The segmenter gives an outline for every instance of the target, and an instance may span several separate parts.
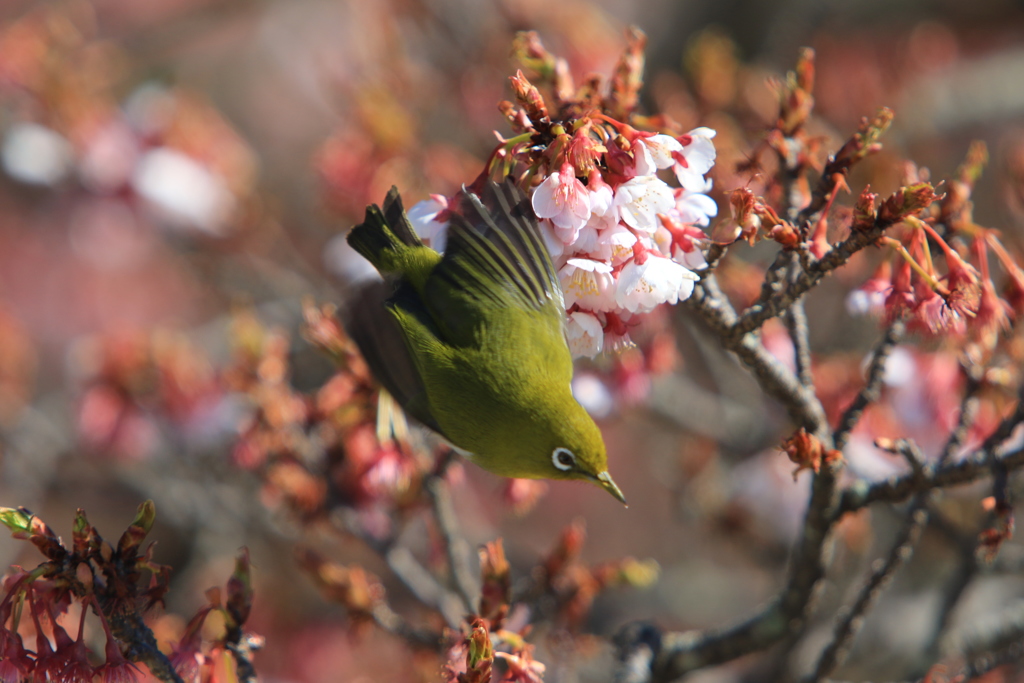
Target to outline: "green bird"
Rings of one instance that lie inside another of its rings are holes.
[[[511,180],[485,183],[479,196],[463,188],[452,208],[447,245],[443,256],[421,242],[409,221],[396,188],[390,190],[382,207],[368,206],[364,221],[349,232],[348,243],[373,264],[385,279],[359,291],[345,313],[345,325],[377,379],[409,415],[444,437],[481,468],[506,477],[583,480],[597,484],[625,504],[625,499],[608,472],[606,449],[599,428],[571,393],[573,362],[565,337],[566,316],[560,285],[529,200]]]

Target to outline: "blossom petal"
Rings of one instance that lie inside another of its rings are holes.
[[[591,313],[580,311],[575,311],[567,315],[566,338],[570,351],[574,357],[586,356],[592,358],[598,355],[603,350],[604,335],[603,326],[596,316]]]

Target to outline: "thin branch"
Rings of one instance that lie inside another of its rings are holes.
[[[982,386],[980,372],[964,369],[967,374],[967,383],[960,407],[956,426],[952,429],[945,445],[936,460],[936,464],[940,466],[945,464],[961,446],[968,435],[970,427],[973,422],[979,406],[978,394]],[[1006,439],[1001,437],[1000,442]]]
[[[856,425],[867,406],[879,399],[884,378],[886,363],[891,352],[903,337],[905,326],[902,321],[898,320],[891,323],[886,329],[881,339],[873,349],[869,366],[865,385],[844,412],[833,434],[834,447],[840,451],[844,448],[851,432]]]
[[[831,447],[831,436],[828,431],[827,418],[820,402],[812,389],[801,384],[794,374],[775,357],[765,349],[758,337],[750,335],[744,337],[736,344],[726,345],[750,368],[762,389],[769,395],[780,401],[796,424],[805,428]]]
[[[732,327],[736,322],[737,314],[731,303],[718,286],[717,279],[713,274],[709,275],[696,285],[690,298],[686,300],[686,304],[699,312],[704,322],[721,336],[728,336]]]
[[[963,460],[940,468],[931,465],[924,467],[924,477],[917,477],[912,473],[871,484],[859,482],[844,489],[834,514],[838,518],[872,504],[879,502],[897,503],[905,500],[917,492],[969,483],[989,475],[991,471],[987,453],[982,449]],[[1009,470],[1024,467],[1024,448],[1012,451],[995,459]]]
[[[227,642],[225,646],[235,660],[237,680],[241,683],[257,683],[258,677],[253,661],[254,653],[262,647],[263,643],[262,638],[248,634],[239,634],[238,639]]]
[[[707,265],[698,274],[705,278],[715,271],[719,263],[727,252],[730,245],[716,243],[712,243],[708,248],[705,257]]]
[[[820,259],[814,262],[783,289],[774,292],[766,298],[753,304],[744,311],[732,332],[737,336],[745,334],[757,329],[769,319],[778,316],[817,284],[826,276],[847,262],[853,254],[876,242],[892,224],[884,221],[877,221],[870,229],[853,233],[844,241],[835,246]]]
[[[825,442],[831,444],[831,436],[827,431],[827,420],[823,408],[811,388],[803,386],[794,374],[766,350],[757,336],[750,334],[734,337],[727,334],[720,334],[725,347],[734,352],[752,372],[765,392],[780,401],[796,424],[803,427]],[[735,319],[735,311],[718,289],[713,279],[709,278],[698,285],[687,303],[713,330],[720,333],[729,329]]]
[[[973,579],[977,575],[979,567],[975,553],[974,543],[965,549],[959,549],[960,556],[956,572],[941,594],[941,601],[924,654],[924,662],[934,661],[939,657],[942,640],[950,626],[954,611]]]
[[[1016,410],[1001,422],[999,426],[977,451],[962,460],[952,464],[944,465],[937,462],[927,465],[922,477],[913,473],[889,478],[876,483],[858,482],[843,490],[835,514],[837,519],[847,514],[877,502],[900,502],[919,492],[973,482],[989,474],[996,466],[1011,470],[1024,466],[1024,448],[1018,448],[1001,455],[995,455],[997,448],[1009,438],[1016,427],[1024,422],[1024,401],[1019,401]],[[947,454],[955,450],[955,445],[947,445]]]
[[[154,634],[144,623],[137,611],[129,610],[113,609],[111,604],[104,604],[98,601],[113,634],[122,647],[122,651],[126,658],[146,665],[154,677],[166,683],[183,683],[182,679],[177,673],[168,657],[159,649]]]
[[[808,683],[817,683],[830,674],[845,661],[851,643],[863,624],[863,617],[873,606],[895,574],[911,556],[915,545],[927,521],[927,494],[923,494],[912,505],[905,523],[900,530],[886,559],[877,561],[870,576],[861,589],[852,605],[845,609],[835,627],[832,640],[821,654],[813,674],[804,680]]]
[[[459,530],[458,522],[447,485],[442,474],[429,476],[425,482],[425,489],[431,502],[435,520],[443,540],[448,561],[456,589],[464,604],[465,611],[469,613],[474,612],[479,601],[480,588],[477,581],[478,571],[473,562],[474,557],[469,544]]]
[[[785,290],[786,282],[785,274],[789,272],[789,268],[795,261],[792,251],[780,250],[771,264],[766,269],[760,292],[754,306],[762,304],[781,292]]]
[[[377,554],[384,559],[388,566],[395,575],[415,596],[421,603],[440,612],[450,628],[456,629],[460,627],[465,611],[460,597],[445,588],[413,555],[408,549],[395,543],[393,538],[379,539],[367,533],[361,526],[353,511],[340,509],[329,518],[335,527],[362,540]]]

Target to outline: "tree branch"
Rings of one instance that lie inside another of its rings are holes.
[[[795,356],[796,374],[801,384],[809,388],[813,388],[813,381],[809,335],[809,326],[803,302],[802,300],[795,303],[786,313],[785,320],[791,339],[794,345]]]
[[[1002,467],[1009,471],[1024,466],[1024,448],[1018,448],[1002,455],[996,455],[996,450],[1009,438],[1016,427],[1024,422],[1024,400],[1019,399],[1015,411],[1002,421],[998,427],[973,454],[956,463],[949,465],[944,464],[963,438],[961,431],[966,428],[969,411],[973,411],[973,390],[969,387],[966,402],[962,406],[960,420],[938,461],[925,466],[921,477],[914,473],[892,477],[876,483],[858,482],[843,490],[835,514],[837,518],[877,502],[899,502],[905,500],[915,493],[972,482],[990,473],[994,467]]]
[[[732,332],[736,335],[743,335],[757,329],[769,319],[779,315],[816,285],[827,275],[847,262],[852,255],[877,241],[893,223],[877,220],[870,229],[853,233],[844,241],[835,246],[819,260],[813,262],[807,270],[803,270],[784,289],[775,291],[765,298],[749,306],[740,317]]]
[[[377,554],[384,560],[395,575],[416,597],[421,603],[440,612],[449,627],[455,629],[460,628],[465,612],[461,598],[446,589],[413,555],[408,549],[395,543],[393,539],[377,539],[364,531],[352,511],[339,510],[329,518],[337,528],[362,540]]]
[[[923,494],[913,503],[904,524],[884,561],[875,561],[872,573],[862,587],[852,605],[844,609],[835,627],[832,640],[823,651],[812,675],[805,679],[806,683],[817,683],[830,674],[845,661],[850,645],[863,623],[863,617],[873,606],[895,574],[911,556],[915,545],[927,521],[927,494]]]
[[[844,489],[834,514],[837,519],[845,515],[877,502],[901,502],[918,492],[969,483],[977,480],[991,473],[992,466],[985,450],[981,449],[962,461],[942,467],[928,465],[924,467],[924,476],[918,477],[912,473],[875,483],[859,482]],[[1019,448],[995,459],[1010,471],[1024,467],[1024,448]]]
[[[727,333],[734,326],[735,312],[731,305],[717,287],[715,280],[710,277],[697,285],[693,296],[686,303],[710,327],[719,334],[726,348],[735,353],[752,372],[763,390],[768,394],[780,401],[796,424],[805,428],[827,444],[831,445],[831,436],[827,430],[827,420],[823,408],[811,388],[802,385],[795,375],[765,349],[758,337],[753,334],[734,336]]]
[[[852,431],[868,405],[878,400],[884,379],[886,362],[892,351],[902,338],[905,330],[905,324],[900,320],[895,320],[886,328],[882,338],[873,349],[866,379],[865,385],[844,412],[833,434],[834,447],[840,450],[844,448]]]
[[[425,482],[425,489],[431,502],[435,520],[444,543],[448,561],[456,589],[464,604],[465,612],[474,613],[479,600],[480,589],[477,579],[479,572],[473,565],[473,554],[469,544],[460,532],[451,497],[442,474],[429,476]]]

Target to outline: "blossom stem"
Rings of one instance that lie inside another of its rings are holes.
[[[535,133],[527,132],[504,140],[501,146],[504,149],[509,150],[519,144],[529,142]]]
[[[929,236],[938,243],[948,257],[950,250],[947,244],[930,225],[915,217],[908,217],[905,222],[915,228],[923,231]],[[925,245],[922,251],[925,262],[928,273],[934,273],[935,271],[930,249]]]
[[[621,133],[625,133],[633,130],[632,127],[605,114],[600,112],[596,112],[592,115],[594,119],[598,119],[608,124],[617,131]]]
[[[1015,272],[1020,273],[1021,269],[1014,261],[1010,254],[1006,250],[998,238],[997,234],[993,231],[988,231],[985,236],[986,241],[993,250],[1003,267],[1009,272]]]
[[[945,291],[945,287],[931,274],[914,259],[901,242],[888,236],[884,236],[879,240],[888,245],[901,256],[922,279],[934,290],[941,294]]]

